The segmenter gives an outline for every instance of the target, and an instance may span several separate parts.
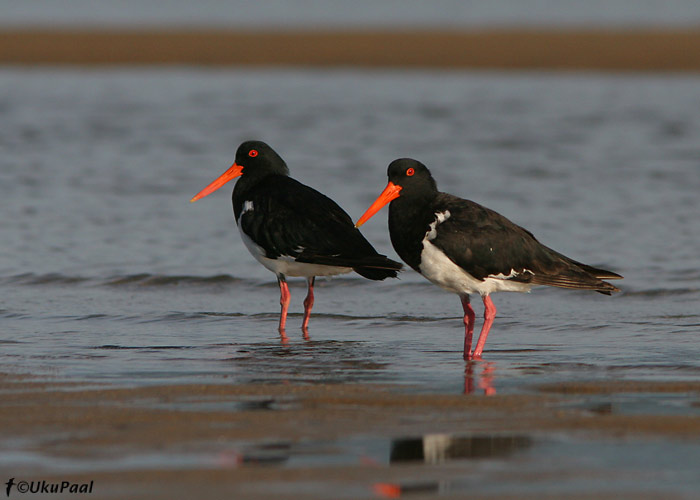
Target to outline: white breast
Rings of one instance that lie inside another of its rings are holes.
[[[531,286],[527,284],[512,281],[507,279],[516,275],[514,269],[509,276],[493,275],[481,280],[475,278],[448,258],[442,250],[435,246],[432,242],[437,236],[437,226],[450,217],[450,211],[435,214],[437,219],[430,224],[430,228],[422,241],[423,249],[421,253],[421,259],[419,268],[423,276],[433,283],[450,292],[460,294],[480,293],[483,297],[497,291],[511,291],[526,292],[530,290]]]

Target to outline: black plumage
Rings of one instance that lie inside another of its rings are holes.
[[[369,279],[380,280],[390,277],[396,277],[401,265],[379,254],[354,225],[350,216],[330,198],[286,175],[270,174],[259,179],[255,177],[251,183],[244,175],[237,183],[232,196],[234,215],[243,232],[265,251],[265,258],[274,259],[286,256],[293,258],[296,262],[341,267],[349,267],[359,274]],[[255,209],[242,213],[244,202],[251,202]]]
[[[259,141],[246,141],[239,146],[234,164],[227,171],[194,197],[191,201],[195,201],[215,191],[231,180],[240,176],[233,191],[232,200],[234,215],[248,249],[264,266],[276,274],[280,286],[282,311],[279,325],[280,333],[284,332],[290,296],[286,280],[287,276],[302,276],[307,278],[309,289],[304,303],[305,311],[302,327],[305,334],[313,301],[314,276],[339,274],[353,270],[365,278],[379,280],[396,276],[402,265],[378,253],[353,224],[349,215],[331,199],[317,191],[289,177],[289,170],[283,159],[266,143]]]
[[[435,221],[435,214],[449,212],[450,217],[436,227],[436,237],[430,241],[461,268],[478,280],[483,280],[491,276],[512,276],[506,279],[524,283],[593,290],[608,294],[619,289],[599,278],[614,279],[620,277],[614,273],[591,267],[573,260],[541,244],[531,232],[512,222],[498,213],[474,202],[436,191],[435,196],[418,206],[408,192],[405,196],[402,189],[401,196],[392,202],[389,209],[389,225],[392,244],[401,258],[415,270],[419,272],[423,236],[430,231],[430,224]],[[416,219],[421,220],[421,224],[415,224]]]
[[[531,285],[546,285],[565,288],[591,290],[609,295],[620,290],[603,279],[621,279],[619,274],[580,263],[540,243],[531,232],[521,227],[494,211],[474,202],[440,192],[428,168],[416,160],[406,158],[393,161],[388,168],[389,185],[377,200],[358,221],[358,227],[389,202],[389,228],[392,244],[399,256],[411,267],[439,286],[459,294],[462,299],[465,315],[465,358],[472,358],[471,337],[474,326],[474,313],[469,303],[469,293],[478,293],[483,297],[486,308],[485,321],[473,357],[479,357],[497,310],[488,295],[495,291],[528,291]]]

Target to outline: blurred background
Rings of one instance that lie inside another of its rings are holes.
[[[558,2],[542,0],[500,0],[489,2],[438,0],[432,2],[391,0],[345,2],[341,0],[188,1],[172,0],[155,2],[67,0],[24,2],[3,1],[0,5],[0,63],[25,64],[249,64],[260,65],[279,64],[341,66],[404,66],[501,68],[551,68],[629,70],[698,70],[700,66],[700,4],[691,0],[597,0]]]
[[[160,0],[145,4],[136,0],[102,2],[91,0],[36,0],[32,2],[15,2],[4,0],[2,4],[2,21],[3,25],[122,26],[142,25],[164,26],[271,27],[332,27],[392,26],[455,27],[459,28],[509,25],[542,26],[601,26],[616,27],[649,26],[695,26],[700,18],[700,7],[693,0],[593,0],[556,2],[549,0],[496,0],[489,2],[450,0],[438,0],[427,2],[416,0],[359,0],[352,2],[340,0],[262,0],[257,2],[241,0],[202,0],[198,2],[183,0]]]

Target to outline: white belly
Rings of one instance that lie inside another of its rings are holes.
[[[264,249],[256,244],[248,235],[244,233],[239,223],[238,227],[241,237],[246,247],[249,251],[263,266],[277,275],[282,274],[286,276],[295,277],[328,276],[349,273],[353,268],[305,263],[296,262],[292,256],[281,256],[275,259],[266,258]]]
[[[450,292],[460,294],[478,293],[483,297],[493,292],[506,291],[529,292],[531,285],[508,280],[503,277],[488,277],[482,281],[475,278],[461,268],[452,261],[426,237],[423,241],[423,248],[421,255],[420,271],[423,276],[433,283]]]

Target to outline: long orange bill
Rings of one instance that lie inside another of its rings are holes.
[[[387,204],[400,196],[401,186],[393,184],[390,180],[384,190],[375,201],[360,218],[355,225],[357,229]]]
[[[219,177],[193,197],[189,202],[194,202],[214,192],[233,179],[241,175],[243,171],[243,167],[235,163]]]

